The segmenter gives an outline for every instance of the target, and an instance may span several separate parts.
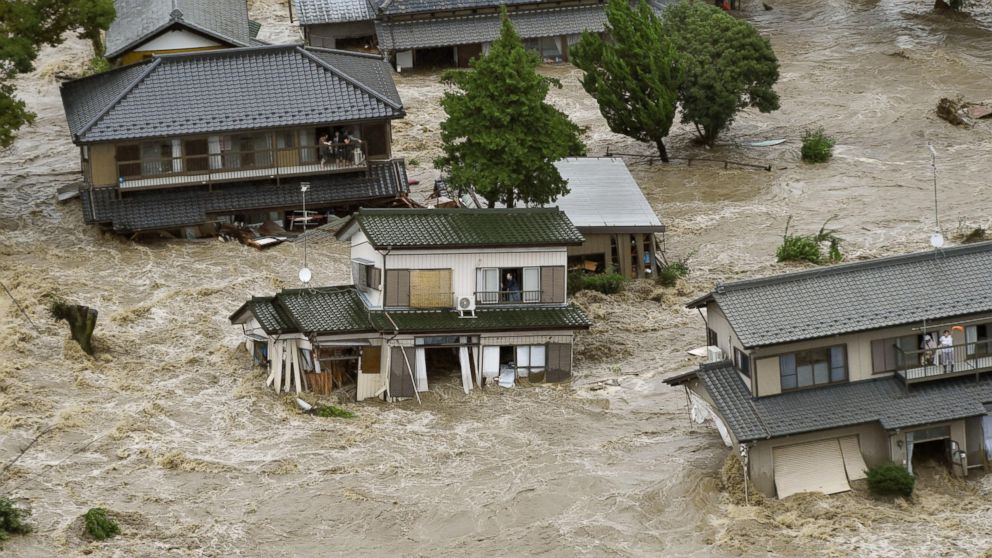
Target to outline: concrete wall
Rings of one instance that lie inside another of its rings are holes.
[[[845,436],[857,435],[865,463],[871,467],[890,461],[889,438],[878,423],[864,425],[826,430],[824,431],[777,438],[756,442],[750,449],[750,478],[756,488],[768,496],[775,496],[773,449],[779,447],[802,443],[837,438]]]

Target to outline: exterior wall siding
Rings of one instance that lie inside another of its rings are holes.
[[[351,238],[351,261],[361,260],[374,263],[372,264],[381,270],[384,268],[384,256],[372,247],[364,234],[359,228]],[[382,273],[382,280],[379,290],[367,289],[361,289],[360,291],[366,298],[370,308],[381,308],[383,293],[385,285],[385,273]]]
[[[115,150],[115,144],[100,143],[102,144],[93,144],[89,146],[89,157],[90,175],[93,186],[116,186],[118,183],[118,176],[116,167]]]
[[[336,39],[344,39],[366,37],[370,37],[375,35],[374,24],[370,21],[335,23],[307,26],[307,32],[308,44],[312,46],[324,48],[336,48]]]
[[[889,437],[879,424],[870,424],[827,430],[819,432],[782,437],[756,442],[750,449],[750,478],[756,488],[767,496],[775,496],[774,467],[773,450],[777,447],[854,435],[858,436],[862,454],[867,465],[871,467],[890,461]]]
[[[759,359],[752,360],[755,377],[755,387],[756,395],[760,396],[775,395],[781,393],[781,380],[779,362],[778,356],[769,358]]]

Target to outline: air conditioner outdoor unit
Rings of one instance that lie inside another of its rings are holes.
[[[707,363],[715,363],[720,362],[724,360],[724,354],[722,350],[718,347],[714,346],[707,346]]]
[[[475,317],[476,300],[474,296],[470,295],[455,295],[455,304],[460,317]]]

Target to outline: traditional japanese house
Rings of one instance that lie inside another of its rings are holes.
[[[659,250],[658,234],[663,236],[665,228],[621,158],[566,158],[555,164],[561,176],[568,181],[569,194],[560,197],[554,202],[568,217],[585,238],[583,245],[568,247],[569,267],[582,269],[592,272],[615,271],[629,278],[642,278],[651,276],[656,269]]]
[[[865,467],[892,461],[912,471],[924,460],[943,462],[958,476],[975,467],[988,467],[992,442],[992,268],[992,243],[981,243],[724,284],[688,305],[704,313],[711,363],[665,381],[671,385],[685,386],[696,418],[712,418],[727,443],[737,445],[746,457],[749,478],[764,494],[783,497],[802,491],[839,492],[849,489],[849,481],[865,477]]]
[[[548,1],[536,0],[516,0],[504,1],[482,0],[294,0],[295,11],[299,16],[308,45],[338,45],[338,41],[361,37],[363,42],[372,24],[379,49],[393,60],[398,70],[418,66],[466,66],[471,59],[487,52],[490,44],[500,35],[500,7],[505,6],[517,32],[525,42],[525,46],[549,61],[568,61],[569,47],[577,42],[583,31],[603,32],[606,19],[603,0]]]
[[[157,54],[168,54],[263,45],[256,37],[261,25],[249,20],[246,0],[115,0],[116,16],[106,34],[106,57],[112,64],[129,64],[143,60]]]
[[[309,182],[308,208],[351,208],[370,203],[384,203],[406,194],[407,180],[403,160],[392,159],[390,122],[405,115],[387,63],[378,56],[288,45],[153,56],[138,63],[63,84],[61,94],[74,144],[79,145],[84,183],[81,193],[85,221],[123,232],[191,227],[217,222],[255,223],[281,219],[287,209],[301,207],[301,182]],[[325,134],[332,145],[321,150],[317,140]]]
[[[340,239],[350,242],[353,285],[285,290],[273,296],[251,298],[229,318],[233,324],[242,325],[257,361],[269,367],[269,382],[278,390],[326,389],[344,382],[356,381],[358,400],[376,397],[411,398],[428,389],[431,382],[454,371],[466,392],[487,381],[507,387],[517,382],[563,381],[571,376],[574,332],[591,326],[582,311],[568,303],[566,274],[567,248],[582,243],[582,236],[558,208],[542,209],[360,209],[337,233]]]

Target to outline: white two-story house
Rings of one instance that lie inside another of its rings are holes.
[[[355,382],[357,400],[375,397],[391,399],[418,397],[434,380],[457,374],[465,391],[489,382],[507,387],[519,382],[561,381],[571,377],[573,333],[591,326],[585,314],[567,302],[566,268],[568,247],[581,244],[583,238],[562,211],[553,209],[361,209],[339,229],[338,238],[350,242],[353,285],[319,288],[286,290],[272,297],[253,298],[231,316],[232,323],[243,325],[258,362],[270,366],[270,381],[278,389],[315,389],[322,392]]]
[[[738,444],[747,458],[749,477],[764,494],[782,497],[802,491],[838,492],[849,489],[849,481],[864,478],[864,468],[892,461],[912,471],[926,462],[944,463],[959,476],[976,467],[988,468],[992,444],[992,291],[992,243],[982,243],[718,285],[714,291],[688,304],[705,316],[711,364],[666,380],[668,384],[686,386],[696,418],[713,418],[727,444]]]

